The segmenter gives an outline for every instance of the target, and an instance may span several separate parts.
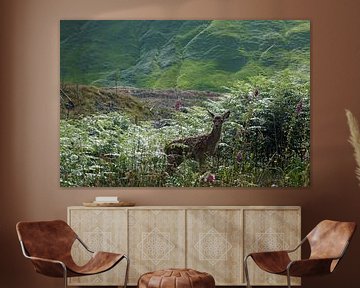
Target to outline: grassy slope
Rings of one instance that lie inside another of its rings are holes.
[[[88,115],[97,114],[103,114],[116,111],[126,114],[133,119],[143,120],[148,118],[151,114],[149,108],[141,101],[135,97],[120,93],[114,93],[116,92],[105,88],[98,88],[94,86],[88,86],[82,85],[78,86],[72,85],[67,85],[62,88],[62,95],[60,109],[60,115],[61,119],[72,118],[81,118]],[[67,106],[69,98],[75,106],[68,110]]]
[[[61,81],[84,84],[94,84],[100,86],[127,85],[139,87],[192,89],[220,91],[237,79],[245,79],[250,76],[260,74],[268,75],[274,71],[286,68],[297,69],[309,69],[310,37],[310,21],[61,21]]]

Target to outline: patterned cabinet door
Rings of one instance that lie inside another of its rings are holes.
[[[89,248],[94,251],[102,251],[120,253],[127,253],[127,216],[126,209],[107,209],[102,208],[98,209],[69,209],[68,218],[69,224]],[[123,284],[125,272],[126,261],[122,261],[116,266],[107,272],[91,276],[69,278],[69,285],[94,285],[98,286],[109,285],[114,285],[119,286]],[[89,258],[89,253],[76,241],[72,250],[73,259],[78,263],[83,264],[87,262]]]
[[[173,209],[175,210],[159,209],[135,209],[129,211],[129,254],[131,261],[129,280],[130,284],[136,285],[140,275],[146,272],[168,268],[185,268],[185,210]]]
[[[205,209],[203,210],[187,210],[187,267],[200,271],[207,272],[213,275],[215,279],[216,285],[238,285],[243,282],[242,267],[243,258],[242,247],[242,210],[229,210],[217,209],[213,210]]]
[[[244,210],[244,254],[247,255],[248,253],[266,251],[283,250],[295,248],[301,242],[300,220],[300,209],[268,209]],[[281,276],[267,273],[258,268],[252,259],[248,259],[250,283],[253,285],[286,285],[286,276]],[[291,256],[294,259],[300,259],[301,253],[300,249]],[[292,284],[297,285],[301,284],[299,278],[291,278]]]

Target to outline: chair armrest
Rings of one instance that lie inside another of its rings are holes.
[[[66,277],[67,273],[67,269],[65,264],[61,261],[53,259],[48,259],[39,257],[31,256],[28,254],[26,250],[22,241],[20,241],[22,252],[25,258],[30,259],[33,265],[34,265],[35,271],[41,274],[42,274],[53,277]]]
[[[30,259],[34,266],[36,272],[37,272],[44,275],[54,277],[63,277],[67,275],[67,270],[66,266],[62,261],[30,256],[26,256],[26,258]]]
[[[245,259],[252,255],[253,254],[259,253],[263,254],[267,253],[266,254],[270,255],[275,253],[276,254],[282,254],[286,253],[286,254],[294,252],[298,249],[306,242],[307,238],[306,237],[301,240],[301,241],[295,248],[286,250],[271,251],[259,252],[253,252],[248,254],[245,258]]]
[[[62,266],[66,267],[64,263],[62,261],[51,259],[43,258],[39,257],[27,256],[25,257],[33,261],[47,262],[55,264],[60,264]]]
[[[307,241],[307,237],[303,238],[299,244],[294,248],[289,250],[284,250],[289,253],[295,252],[298,248],[299,248]]]
[[[332,264],[334,260],[337,264],[337,262],[339,258],[320,258],[316,259],[307,259],[291,261],[287,266],[287,270],[290,276],[297,276],[297,277],[317,275],[328,274],[332,272]]]

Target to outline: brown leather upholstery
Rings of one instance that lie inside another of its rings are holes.
[[[326,220],[324,220],[317,225],[307,236],[311,249],[310,259],[315,258],[335,258],[339,256],[343,251],[347,243],[351,238],[355,230],[356,224],[352,222],[341,222]]]
[[[283,251],[275,251],[271,252],[265,252],[251,253],[251,256],[255,262],[261,269],[270,273],[280,274],[287,271],[286,270],[287,266],[291,261],[287,252]]]
[[[288,253],[293,251],[281,251],[265,252],[251,253],[249,255],[261,269],[270,273],[286,275],[299,277],[326,274],[331,273],[335,268],[342,257],[349,243],[356,228],[356,224],[353,222],[341,222],[328,220],[324,220],[317,225],[306,237],[303,241],[308,240],[311,250],[311,254],[308,260],[306,259],[291,261]]]
[[[189,269],[168,269],[148,273],[144,274],[139,278],[138,283],[138,288],[215,288],[215,281],[212,275],[204,272],[200,272],[195,270]]]
[[[67,277],[82,276],[100,273],[109,270],[125,257],[125,254],[120,254],[105,252],[98,252],[94,253],[88,263],[82,266],[78,266],[73,260],[71,253],[71,248],[74,242],[78,238],[76,234],[67,223],[61,220],[56,220],[52,221],[28,222],[19,222],[16,227],[19,239],[23,244],[27,254],[32,262],[37,272],[52,277],[64,277],[64,268],[60,262],[65,264],[67,272]],[[45,261],[41,259],[46,259],[52,261]]]

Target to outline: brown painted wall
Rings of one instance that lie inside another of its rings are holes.
[[[325,218],[344,220],[354,220],[360,223],[360,189],[354,175],[355,162],[352,156],[352,150],[347,141],[349,135],[344,112],[344,108],[350,108],[360,119],[360,16],[360,0],[336,0],[319,1],[311,0],[126,0],[24,0],[2,0],[0,5],[1,57],[0,92],[1,171],[0,178],[1,193],[0,238],[0,287],[62,287],[62,281],[43,277],[33,273],[31,265],[22,258],[15,233],[15,223],[20,220],[66,218],[66,207],[91,200],[96,195],[119,195],[121,199],[134,201],[140,205],[302,205],[303,234],[310,230],[314,224]],[[312,182],[310,188],[300,189],[137,189],[59,189],[59,99],[58,95],[59,79],[59,19],[218,19],[310,19],[312,27],[312,97],[312,145]],[[304,279],[303,287],[344,287],[358,287],[357,279],[359,270],[357,260],[360,256],[360,239],[358,230],[348,253],[336,273],[328,277]]]

